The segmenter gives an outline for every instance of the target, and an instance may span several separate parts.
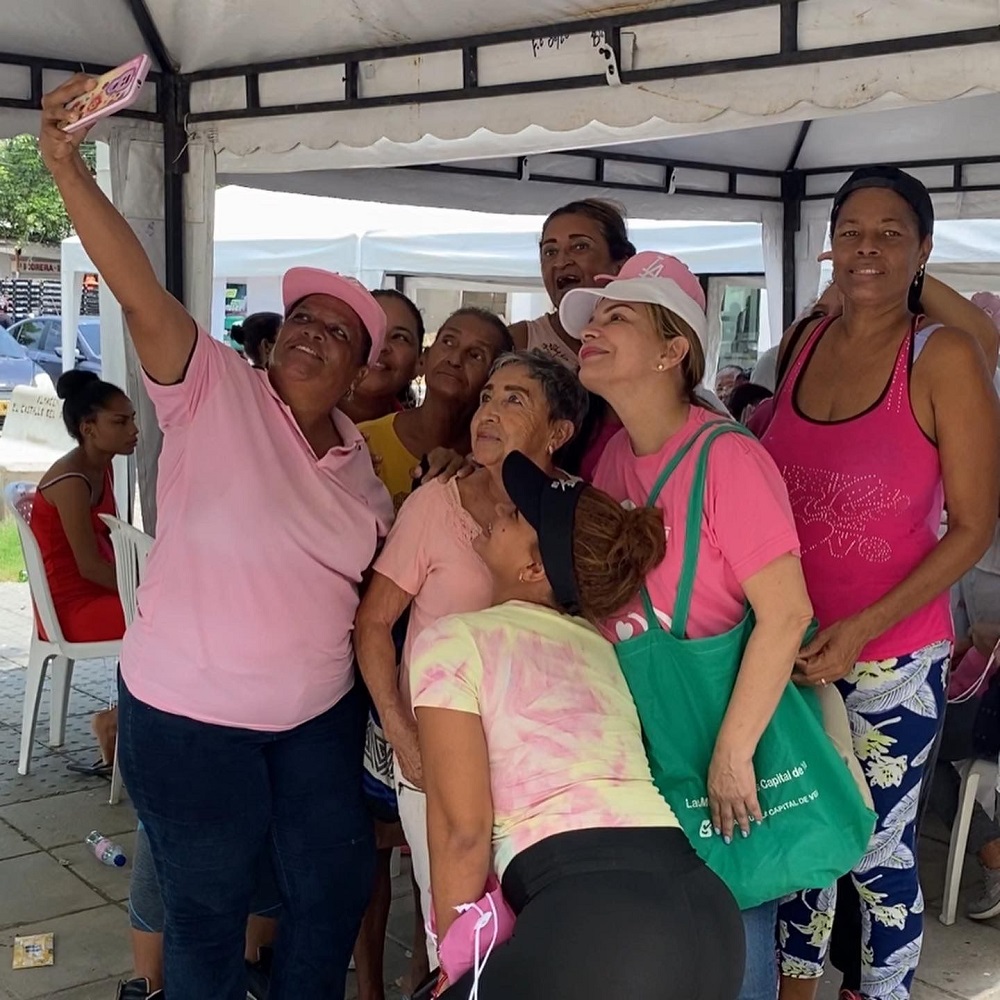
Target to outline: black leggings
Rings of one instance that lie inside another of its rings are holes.
[[[517,855],[503,878],[504,894],[518,915],[514,936],[491,954],[479,983],[479,1000],[734,1000],[738,995],[743,977],[745,950],[743,924],[736,903],[724,884],[702,864],[679,829],[589,829],[552,836]],[[445,992],[441,1000],[468,1000],[474,979],[471,972]]]

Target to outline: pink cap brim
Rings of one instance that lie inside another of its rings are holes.
[[[605,299],[629,303],[638,302],[659,305],[676,314],[689,325],[707,350],[708,320],[703,309],[671,279],[651,278],[619,278],[601,288],[582,287],[572,288],[564,295],[559,308],[560,321],[567,334],[579,340],[584,330],[590,323],[599,301]]]
[[[282,298],[285,311],[306,297],[317,294],[328,295],[346,304],[357,314],[371,340],[371,348],[366,364],[371,365],[378,359],[384,345],[386,330],[386,317],[382,308],[370,292],[354,279],[321,269],[308,267],[295,267],[285,272],[282,282]]]

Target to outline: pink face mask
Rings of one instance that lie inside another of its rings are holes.
[[[459,914],[442,939],[437,941],[433,908],[427,932],[436,943],[444,983],[440,983],[436,995],[444,985],[453,984],[470,970],[474,970],[474,980],[469,1000],[477,1000],[479,980],[488,959],[496,947],[509,939],[513,933],[516,917],[503,895],[499,882],[494,875],[490,875],[482,898],[476,902],[455,907]]]

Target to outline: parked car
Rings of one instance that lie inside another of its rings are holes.
[[[53,392],[54,386],[51,378],[41,367],[30,358],[27,352],[10,334],[8,330],[0,329],[0,427],[5,419],[15,386],[27,385]]]
[[[58,316],[40,316],[22,320],[11,325],[8,332],[27,352],[28,356],[45,370],[54,383],[63,371],[62,352],[62,319]],[[101,375],[100,332],[100,319],[93,317],[82,317],[78,328],[75,367]]]

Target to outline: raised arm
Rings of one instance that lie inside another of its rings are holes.
[[[79,116],[67,114],[65,104],[94,87],[94,78],[77,75],[43,98],[40,152],[60,192],[70,219],[85,249],[112,293],[121,305],[141,364],[147,373],[157,382],[171,384],[182,380],[193,348],[196,331],[194,322],[184,308],[161,286],[140,243],[128,224],[102,192],[79,153],[79,146],[88,130],[67,133],[59,126]]]
[[[992,318],[979,306],[931,275],[925,275],[921,298],[921,304],[928,317],[937,322],[964,330],[976,340],[986,356],[988,370],[991,375],[996,371],[1000,344],[1000,334]]]

